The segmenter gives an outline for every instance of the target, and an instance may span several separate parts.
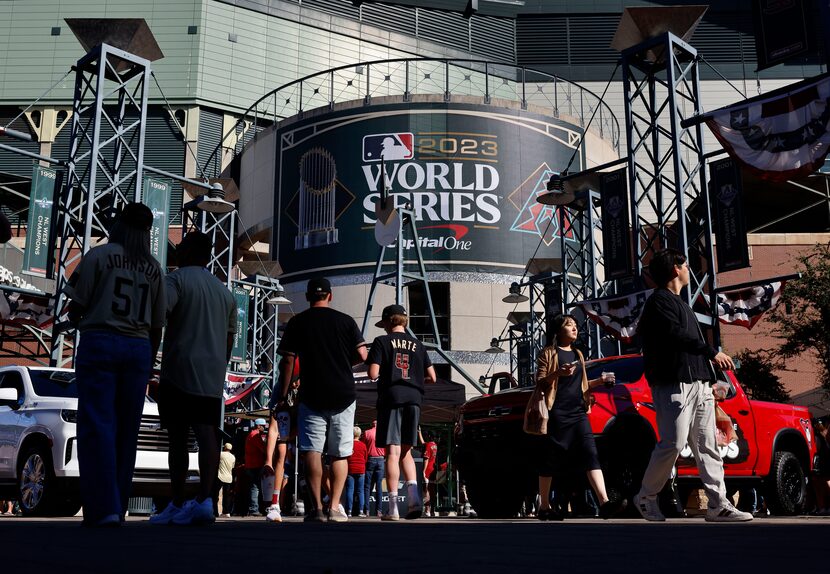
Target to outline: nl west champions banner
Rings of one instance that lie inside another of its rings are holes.
[[[279,129],[278,136],[274,238],[275,254],[287,277],[301,278],[315,272],[338,273],[368,272],[375,264],[379,248],[374,238],[375,204],[383,187],[384,169],[397,208],[409,204],[416,214],[422,255],[429,270],[442,270],[521,273],[541,240],[537,258],[559,258],[560,222],[555,208],[535,202],[551,175],[566,165],[580,137],[576,127],[544,116],[486,106],[455,104],[413,104],[362,107],[302,120]],[[408,237],[404,245],[407,260],[415,260],[415,247]],[[582,162],[581,152],[574,163],[578,169]]]

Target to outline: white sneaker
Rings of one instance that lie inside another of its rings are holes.
[[[278,523],[282,522],[281,511],[279,504],[272,504],[267,510],[266,521],[272,523]]]
[[[340,504],[330,510],[328,520],[330,522],[348,522],[349,518],[342,504]]]
[[[660,510],[658,501],[656,497],[648,497],[644,496],[640,493],[638,493],[635,498],[635,504],[641,515],[648,521],[665,521],[666,519]]]
[[[209,497],[199,504],[195,499],[187,501],[183,506],[180,512],[173,517],[172,524],[179,525],[196,525],[211,524],[215,522],[212,500]]]
[[[753,517],[751,513],[740,511],[731,504],[726,502],[725,504],[717,508],[711,509],[713,508],[708,509],[705,518],[706,522],[745,522],[752,521]]]
[[[423,512],[423,506],[417,485],[410,485],[408,488],[408,506],[407,513],[405,517],[408,520],[413,520],[422,516]]]
[[[149,521],[150,524],[159,525],[168,525],[172,523],[173,518],[181,512],[182,508],[174,506],[174,505],[171,501],[162,512],[150,516]]]
[[[397,509],[394,509],[394,511],[386,513],[381,516],[381,520],[384,521],[399,521],[400,519],[399,513]]]

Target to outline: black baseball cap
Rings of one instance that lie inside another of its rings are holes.
[[[390,320],[392,316],[397,315],[407,316],[406,309],[400,305],[394,304],[388,306],[383,309],[381,321],[376,323],[376,327],[383,328],[386,321]]]
[[[318,278],[313,278],[308,281],[306,293],[308,295],[314,295],[327,293],[331,293],[331,285],[329,281],[323,277]]]

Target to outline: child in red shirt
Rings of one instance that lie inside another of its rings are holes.
[[[355,488],[357,488],[359,504],[359,518],[368,516],[363,512],[365,499],[364,496],[364,486],[365,472],[368,455],[368,451],[366,446],[360,439],[362,430],[358,427],[354,427],[354,442],[352,455],[347,458],[348,466],[348,474],[345,487],[345,501],[343,502],[347,515],[352,516],[352,506],[354,499]]]

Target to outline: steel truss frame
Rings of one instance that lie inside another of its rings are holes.
[[[588,300],[605,297],[616,292],[616,281],[604,281],[605,260],[603,255],[601,206],[599,190],[587,190],[579,194],[576,205],[570,206],[560,206],[560,244],[562,248],[562,301],[564,310],[571,312],[578,304]],[[589,320],[586,314],[579,312],[575,314],[579,323],[579,335],[588,358],[602,358],[604,354],[601,344],[603,335],[599,325]],[[571,242],[565,240],[568,235],[572,235],[575,241]]]
[[[622,62],[625,103],[628,180],[634,240],[635,276],[642,277],[652,253],[667,247],[675,247],[686,256],[690,264],[690,283],[682,295],[690,306],[704,293],[713,293],[716,287],[708,189],[702,128],[700,123],[684,129],[680,122],[701,113],[698,61],[697,51],[672,33],[668,32],[623,51]],[[699,321],[716,327],[714,306],[707,314],[698,314]],[[663,56],[666,61],[650,62],[644,57],[648,49]]]
[[[462,368],[443,348],[438,330],[428,279],[421,251],[414,210],[406,208],[398,208],[398,232],[395,244],[395,261],[386,262],[386,253],[390,246],[381,246],[379,252],[373,276],[361,331],[365,337],[368,332],[369,322],[378,285],[382,283],[394,286],[396,304],[403,304],[403,288],[405,284],[414,282],[423,284],[429,312],[431,328],[434,342],[422,341],[425,347],[437,353],[442,358],[479,392],[486,393],[485,389]],[[408,235],[415,248],[416,256],[416,270],[407,270],[403,250],[403,243]],[[383,266],[392,263],[395,269],[390,272],[383,272]]]
[[[230,290],[232,282],[232,270],[234,266],[235,238],[237,218],[237,210],[224,213],[205,212],[197,207],[201,197],[184,204],[182,212],[182,236],[192,231],[199,231],[209,236],[213,247],[207,269],[224,283]]]
[[[56,286],[56,318],[63,317],[68,301],[63,291],[69,279],[68,274],[74,266],[93,246],[94,239],[108,238],[113,216],[128,201],[140,201],[143,175],[145,131],[151,71],[150,61],[106,44],[102,44],[92,49],[77,62],[69,154],[63,188],[57,203],[58,256]],[[64,338],[70,336],[77,342],[77,331],[62,331],[53,328],[50,364],[63,367],[73,358],[64,351]],[[102,133],[105,124],[114,133],[106,139]],[[104,105],[115,100],[115,113]]]
[[[246,358],[247,368],[238,365],[234,372],[260,373],[266,380],[261,384],[268,384],[271,389],[279,378],[277,351],[279,341],[278,326],[278,306],[267,302],[273,297],[284,294],[284,290],[278,280],[265,276],[257,275],[243,280],[231,280],[231,287],[240,287],[249,291],[249,299],[252,303],[252,318],[248,324],[248,334],[252,342],[250,348],[246,350]],[[259,400],[260,393],[254,392],[236,403],[235,411],[253,411],[267,408],[267,403]]]

